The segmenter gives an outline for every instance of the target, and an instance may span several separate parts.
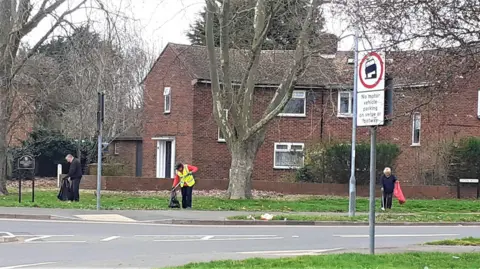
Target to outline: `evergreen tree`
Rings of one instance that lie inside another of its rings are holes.
[[[284,49],[291,50],[295,49],[296,43],[298,36],[301,31],[302,23],[306,17],[309,5],[309,1],[305,0],[272,0],[267,2],[273,14],[270,27],[267,34],[267,37],[262,49]],[[232,14],[234,14],[230,22],[233,26],[230,34],[231,48],[250,48],[250,43],[253,39],[253,32],[254,8],[249,1],[241,0],[232,0]],[[320,44],[327,46],[329,51],[336,50],[336,36],[322,32],[324,20],[319,9],[315,16],[315,22],[312,26],[312,34],[309,42],[311,46],[317,46]],[[193,45],[205,45],[205,28],[206,8],[199,14],[199,18],[190,26],[190,30],[187,34],[188,38]],[[214,21],[215,45],[219,46],[220,42],[219,19],[216,17]],[[280,3],[278,10],[273,10]]]

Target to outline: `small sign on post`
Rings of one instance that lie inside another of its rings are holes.
[[[32,184],[32,202],[34,202],[35,186],[34,170],[35,170],[35,158],[29,155],[23,155],[25,156],[21,156],[18,160],[18,164],[17,169],[18,169],[20,173],[19,178],[19,203],[21,203],[21,197],[22,199],[21,190],[22,179],[23,177],[27,178],[26,173],[27,173],[31,174]]]
[[[461,197],[460,193],[461,189],[461,184],[477,184],[477,187],[476,199],[479,199],[480,197],[480,180],[478,179],[459,179],[457,185],[457,198],[460,199]]]

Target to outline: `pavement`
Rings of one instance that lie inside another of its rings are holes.
[[[191,262],[258,257],[273,258],[348,252],[368,252],[369,242],[368,227],[344,226],[273,226],[257,225],[253,226],[237,225],[178,225],[133,221],[101,221],[58,219],[0,219],[0,235],[12,235],[19,241],[0,244],[0,269],[13,268],[158,268],[181,265]],[[480,237],[480,226],[377,226],[376,231],[376,253],[414,251],[480,252],[478,247],[435,247],[420,245],[425,242],[437,240],[459,238],[471,236]]]

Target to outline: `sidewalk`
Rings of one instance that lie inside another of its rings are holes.
[[[149,222],[172,220],[191,220],[214,221],[224,221],[229,217],[243,215],[256,215],[266,213],[277,215],[285,214],[310,215],[347,215],[347,213],[323,212],[293,212],[289,213],[281,212],[271,212],[267,211],[263,212],[235,211],[202,211],[175,209],[169,210],[99,210],[64,209],[44,208],[12,207],[0,207],[0,218],[7,218],[8,216],[19,215],[18,219],[23,216],[39,219],[79,219],[77,215],[106,214],[118,214],[136,221]],[[357,213],[357,215],[365,215],[368,213]]]
[[[476,246],[441,246],[419,245],[411,245],[406,247],[397,247],[385,248],[379,247],[375,248],[375,253],[378,254],[403,253],[408,252],[432,252],[453,253],[451,254],[459,253],[463,253],[480,252],[480,247]],[[360,248],[358,249],[348,249],[329,252],[329,254],[355,253],[365,254],[369,254],[369,248]]]

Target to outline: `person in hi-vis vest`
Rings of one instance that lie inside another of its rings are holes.
[[[182,208],[186,209],[190,209],[192,206],[192,197],[193,187],[195,184],[195,180],[193,174],[198,171],[197,167],[187,164],[177,163],[175,167],[176,173],[173,184],[173,189],[179,184],[181,188],[182,200]]]

